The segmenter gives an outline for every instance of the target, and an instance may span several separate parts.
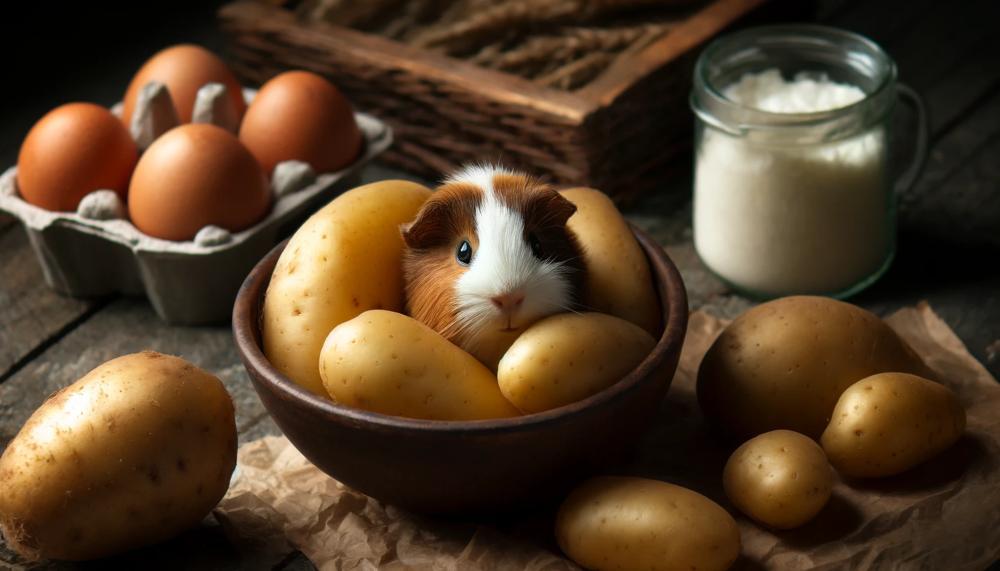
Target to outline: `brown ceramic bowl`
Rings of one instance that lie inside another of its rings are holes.
[[[243,284],[234,305],[233,326],[236,344],[259,397],[284,434],[318,468],[340,481],[375,498],[419,512],[445,514],[505,511],[537,499],[556,498],[580,479],[606,467],[632,448],[655,415],[674,375],[686,330],[688,311],[685,289],[678,271],[660,246],[643,232],[634,231],[648,258],[661,302],[664,330],[656,346],[638,367],[613,386],[582,401],[545,412],[507,419],[476,421],[431,421],[390,416],[342,406],[314,395],[278,372],[261,351],[260,316],[263,298],[275,264],[285,244],[280,244],[256,265]]]

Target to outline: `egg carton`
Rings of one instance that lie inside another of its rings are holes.
[[[25,202],[17,191],[16,167],[9,168],[0,177],[0,210],[14,216],[23,223],[48,285],[61,294],[83,298],[113,294],[146,295],[162,320],[174,324],[207,324],[228,322],[237,290],[253,266],[278,242],[292,232],[315,210],[341,192],[359,183],[361,168],[392,145],[392,130],[383,122],[368,114],[354,113],[365,140],[364,153],[350,166],[340,171],[316,175],[303,163],[289,161],[277,166],[271,182],[275,195],[270,212],[263,220],[243,231],[232,233],[213,226],[204,227],[193,241],[177,242],[148,236],[123,217],[122,207],[112,191],[98,191],[86,196],[77,212],[52,212]]]

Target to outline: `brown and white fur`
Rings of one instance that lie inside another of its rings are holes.
[[[424,205],[413,222],[401,229],[405,243],[404,268],[408,313],[471,353],[485,338],[498,334],[509,335],[550,314],[573,309],[579,301],[585,270],[581,249],[576,237],[565,223],[577,208],[550,186],[524,174],[490,166],[472,166],[464,169],[447,179]],[[471,259],[463,264],[458,250],[464,240],[471,248]]]

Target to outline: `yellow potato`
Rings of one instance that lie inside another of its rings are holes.
[[[728,569],[739,555],[741,547],[738,527],[728,512],[711,500],[693,491],[664,482],[640,478],[600,477],[586,481],[571,493],[559,510],[555,527],[556,536],[561,549],[574,561],[585,568],[603,571],[691,571],[713,571]]]
[[[496,374],[500,360],[514,342],[521,334],[522,330],[505,331],[493,329],[480,333],[475,343],[465,347],[467,351]]]
[[[829,500],[833,483],[833,472],[823,451],[815,441],[801,434],[786,430],[776,430],[758,436],[746,442],[731,455],[724,469],[723,480],[726,495],[738,509],[756,521],[777,529],[789,529],[801,526],[819,513]]]
[[[587,188],[573,188],[561,191],[562,195],[576,205],[577,211],[568,220],[568,228],[575,233],[582,247],[587,268],[584,305],[587,310],[613,315],[629,321],[641,327],[655,337],[660,337],[661,314],[658,296],[654,288],[648,261],[630,228],[608,196],[598,190]]]
[[[414,418],[443,420],[470,420],[516,416],[518,412],[500,393],[495,377],[484,365],[425,325],[403,314],[381,310],[370,310],[334,328],[325,341],[319,359],[319,368],[324,386],[337,403],[386,414]]]
[[[841,396],[833,412],[833,419],[822,435],[821,443],[830,461],[838,471],[847,476],[861,478],[889,476],[901,473],[933,457],[950,447],[963,433],[966,423],[965,411],[954,393],[945,386],[917,376],[903,373],[883,373],[868,377],[850,386]]]
[[[149,351],[110,360],[51,397],[31,416],[0,458],[0,528],[11,546],[29,558],[84,560],[103,557],[164,540],[199,523],[225,494],[236,460],[236,431],[232,401],[219,379],[181,359]]]
[[[817,439],[829,421],[831,412],[842,392],[856,381],[879,372],[898,371],[929,375],[922,361],[897,334],[875,315],[856,306],[824,297],[796,296],[783,298],[759,305],[740,316],[727,327],[708,350],[699,368],[697,389],[699,402],[708,420],[724,432],[742,440],[776,429],[789,429]]]
[[[412,219],[431,191],[413,182],[391,180],[365,185],[344,193],[316,213],[297,230],[281,255],[273,273],[264,302],[262,325],[263,349],[270,362],[283,374],[314,393],[325,396],[317,365],[320,350],[331,329],[369,309],[403,310],[404,290],[402,272],[403,241],[398,227]]]
[[[645,330],[623,319],[599,313],[561,313],[546,318],[532,325],[516,339],[500,361],[498,368],[498,382],[503,395],[523,412],[540,412],[581,400],[611,386],[636,367],[650,353],[656,342]]]

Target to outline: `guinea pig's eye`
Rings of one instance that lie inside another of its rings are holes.
[[[533,254],[537,258],[542,259],[542,253],[541,244],[537,236],[533,233],[529,233],[527,238],[529,246]]]
[[[456,258],[459,263],[463,265],[467,265],[471,262],[473,250],[470,244],[467,240],[463,240],[458,246],[456,250]]]

